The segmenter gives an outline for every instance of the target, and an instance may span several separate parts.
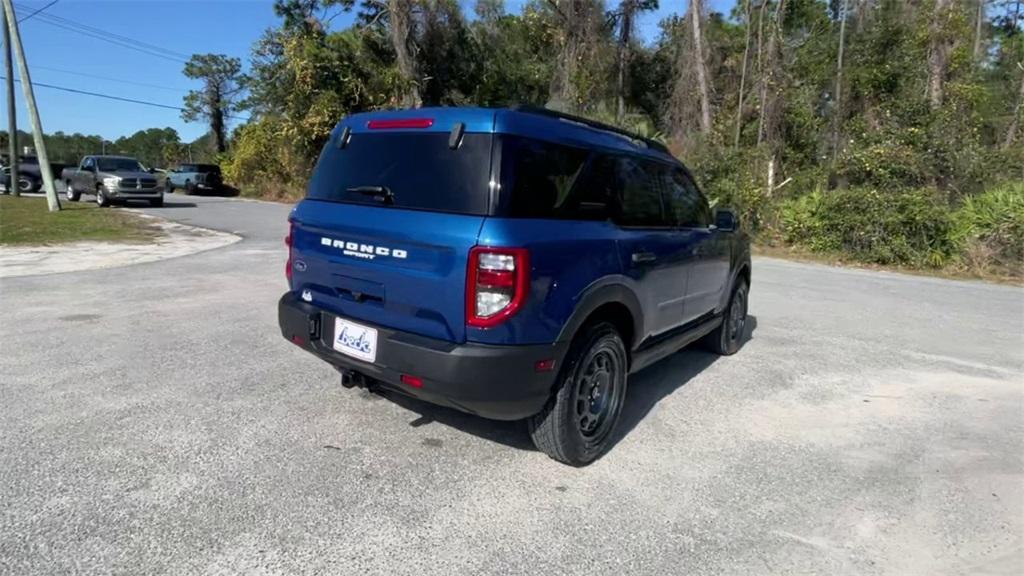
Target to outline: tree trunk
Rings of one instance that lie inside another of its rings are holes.
[[[1024,104],[1024,74],[1022,74],[1019,94],[1018,95],[1018,99],[1014,109],[1013,118],[1008,129],[1006,137],[1003,146],[1004,149],[1009,148],[1015,141],[1020,122],[1022,107]]]
[[[712,124],[709,81],[704,52],[704,42],[701,23],[704,17],[703,0],[690,0],[690,17],[693,35],[695,58],[696,73],[699,91],[701,112],[700,117],[701,131],[706,136],[710,135],[712,130]]]
[[[933,110],[939,108],[942,104],[944,97],[945,78],[948,72],[950,45],[943,28],[943,21],[949,10],[952,0],[935,0],[935,6],[930,29],[930,43],[928,55],[928,65],[929,69],[927,91],[927,98],[930,106]]]
[[[763,64],[762,60],[763,56],[763,26],[765,13],[768,2],[768,0],[761,0],[761,4],[759,9],[757,43],[756,61],[757,65],[756,68],[760,77],[763,72]]]
[[[549,93],[548,107],[555,109],[567,111],[575,111],[577,104],[577,97],[573,80],[578,63],[578,59],[584,35],[581,29],[585,24],[584,5],[585,0],[559,0],[558,6],[563,19],[564,39],[552,78]]]
[[[745,17],[746,21],[745,40],[745,48],[743,57],[740,86],[739,87],[735,126],[734,143],[734,149],[738,149],[742,125],[742,118],[744,106],[745,88],[749,58],[750,46],[752,34],[751,9],[751,4],[752,0],[745,0]]]
[[[420,79],[415,58],[414,40],[412,33],[412,0],[389,0],[390,38],[396,54],[396,62],[400,73],[408,85],[402,96],[401,105],[407,108],[416,108],[422,106],[422,100],[420,94]]]
[[[873,6],[872,0],[856,0],[855,15],[854,19],[855,21],[855,29],[858,34],[863,31],[870,11]]]
[[[975,34],[973,46],[973,62],[976,64],[980,62],[981,56],[981,45],[982,29],[984,18],[984,4],[985,0],[977,0],[977,9],[975,27]]]
[[[839,143],[839,132],[842,119],[843,108],[842,107],[842,83],[846,25],[848,12],[848,0],[843,0],[842,10],[840,16],[840,29],[837,62],[834,115],[833,120],[832,143],[832,161],[834,163],[838,155]]]
[[[757,145],[761,144],[766,140],[775,145],[777,117],[776,107],[778,98],[775,75],[778,64],[779,37],[782,33],[783,19],[785,0],[779,0],[774,13],[763,63],[764,69],[761,75],[761,88],[760,92],[761,104]]]
[[[616,110],[616,119],[621,122],[625,114],[625,91],[626,77],[630,56],[630,43],[632,35],[633,21],[636,4],[635,0],[623,0],[621,4],[621,12],[620,31],[618,44],[616,90],[617,105]]]

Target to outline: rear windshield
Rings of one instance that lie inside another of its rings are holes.
[[[312,199],[375,205],[391,205],[402,208],[484,215],[488,209],[492,134],[464,134],[460,147],[451,150],[448,132],[403,133],[354,133],[344,148],[339,148],[334,138],[325,146],[310,182],[308,197]]]

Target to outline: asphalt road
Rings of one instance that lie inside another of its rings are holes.
[[[240,234],[243,242],[197,255],[109,270],[3,280],[0,296],[0,574],[658,574],[1019,574],[1024,568],[1024,293],[1017,288],[755,259],[750,310],[755,319],[752,338],[735,357],[724,359],[689,349],[631,378],[621,440],[605,458],[583,470],[559,465],[534,450],[520,425],[487,421],[409,401],[400,403],[340,387],[335,372],[279,337],[275,303],[282,291],[286,205],[176,196],[154,214]]]

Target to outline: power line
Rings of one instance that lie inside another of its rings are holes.
[[[22,18],[18,20],[18,24],[23,22],[30,19],[40,13],[46,10],[56,4],[60,0],[53,0],[46,5],[38,9],[27,16]]]
[[[186,93],[190,91],[186,90],[128,80],[113,78],[105,76],[45,66],[35,65],[32,68],[36,69],[62,73],[101,80],[126,84],[181,93]]]
[[[141,41],[113,32],[54,14],[48,13],[41,15],[41,19],[45,21],[57,23],[77,28],[92,33],[105,35],[123,41],[134,43],[142,46],[148,49],[161,52],[169,55],[188,59],[189,55],[149,43]]]
[[[181,107],[134,99],[115,96],[49,84],[34,81],[31,85],[78,94],[137,104],[179,111],[185,111]],[[248,117],[242,117],[226,114],[225,117],[238,120],[249,121]],[[4,76],[0,76],[0,80],[6,80]],[[20,83],[19,79],[14,80]]]
[[[57,22],[91,32],[106,35],[117,39],[123,41],[137,44],[151,50],[161,52],[171,56],[187,59],[190,55],[153,44],[137,40],[127,36],[122,35],[56,15],[48,13],[40,16],[45,20],[53,22]]]
[[[40,14],[36,21],[112,44],[121,47],[137,51],[152,56],[180,63],[185,63],[189,57],[187,55],[133,39],[111,32],[48,14]]]

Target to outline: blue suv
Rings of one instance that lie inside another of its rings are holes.
[[[325,145],[308,186],[308,196],[291,211],[286,270],[290,288],[279,301],[279,324],[285,338],[340,369],[343,385],[393,391],[491,419],[526,421],[536,447],[558,461],[579,466],[593,462],[609,445],[623,405],[629,375],[699,339],[718,354],[733,354],[743,341],[751,270],[748,238],[738,230],[734,214],[725,210],[712,211],[687,169],[660,144],[600,123],[542,109],[427,108],[354,114],[340,122]]]

